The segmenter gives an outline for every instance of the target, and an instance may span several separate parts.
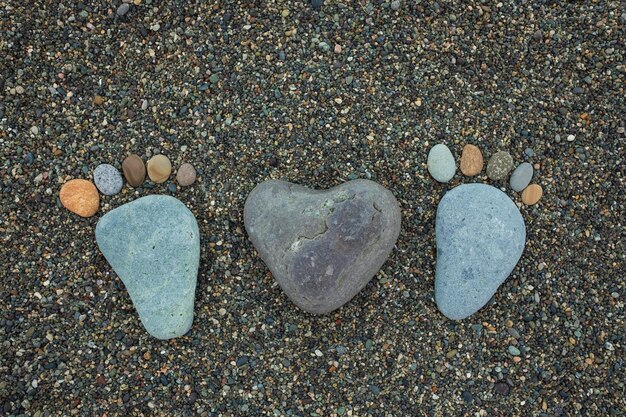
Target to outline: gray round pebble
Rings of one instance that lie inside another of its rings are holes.
[[[510,185],[513,190],[517,192],[523,191],[530,183],[532,179],[533,175],[533,168],[530,163],[524,162],[517,167],[512,174],[510,178]]]
[[[439,182],[446,183],[452,179],[456,170],[456,166],[454,158],[449,148],[443,144],[438,144],[432,147],[428,155],[427,164],[428,170],[434,179]]]
[[[94,171],[93,176],[95,185],[102,194],[109,195],[114,195],[119,193],[123,185],[123,179],[119,171],[113,166],[109,164],[100,164]]]
[[[117,12],[116,12],[119,17],[123,16],[129,11],[130,7],[131,6],[127,3],[123,3],[117,8]]]

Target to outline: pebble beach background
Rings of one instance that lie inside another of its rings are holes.
[[[620,1],[573,2],[557,1],[481,2],[446,1],[327,2],[317,10],[305,1],[136,1],[127,7],[108,1],[61,2],[0,0],[0,277],[0,414],[15,416],[153,416],[625,416],[625,189],[625,8]],[[353,178],[372,178],[392,191],[402,207],[403,223],[397,246],[377,276],[349,304],[321,318],[299,311],[284,295],[248,241],[243,225],[243,202],[256,183],[272,177],[325,189]],[[516,163],[538,164],[534,179],[545,191],[539,205],[520,207],[527,226],[527,246],[519,264],[488,306],[464,321],[452,322],[439,313],[434,302],[435,235],[434,226],[436,206],[445,191],[463,182],[484,182],[503,187],[516,204],[522,202],[506,181],[492,182],[483,173],[471,180],[458,172],[449,184],[435,183],[425,168],[430,146],[447,143],[457,161],[466,142],[479,146],[486,159],[499,150],[509,151]],[[187,336],[165,342],[153,338],[143,329],[126,291],[94,243],[94,228],[102,213],[148,194],[171,194],[186,204],[197,218],[201,234],[201,257],[193,327]],[[156,153],[166,154],[174,167],[191,162],[199,175],[192,187],[178,188],[174,179],[101,197],[99,213],[87,220],[63,209],[57,196],[61,185],[72,178],[91,179],[94,168],[104,162],[120,169],[122,160],[133,152],[147,160]]]

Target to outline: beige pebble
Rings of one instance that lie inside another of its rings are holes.
[[[533,205],[537,203],[541,199],[543,191],[541,186],[537,184],[532,184],[523,190],[521,198],[524,204],[529,205]]]
[[[466,144],[463,149],[460,164],[460,169],[463,174],[467,176],[476,176],[482,171],[484,163],[483,156],[479,148],[474,145],[470,144]]]
[[[98,95],[96,95],[93,100],[93,104],[96,105],[102,105],[104,102],[104,98],[102,96]]]
[[[64,184],[60,190],[59,197],[64,207],[82,217],[91,217],[98,211],[99,205],[99,194],[94,184],[88,180],[78,179],[74,179]]]
[[[148,175],[151,180],[156,183],[162,183],[166,181],[169,177],[171,173],[171,163],[169,159],[164,155],[154,155],[148,162],[147,165],[147,169]]]
[[[176,180],[179,185],[184,187],[192,185],[195,181],[196,177],[196,170],[191,164],[187,163],[183,163],[179,168],[176,176]]]

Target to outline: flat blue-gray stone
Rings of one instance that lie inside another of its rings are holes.
[[[141,198],[112,210],[100,219],[95,230],[97,244],[105,257],[124,284],[144,326],[151,335],[159,339],[168,339],[184,335],[190,328],[193,320],[194,300],[200,252],[199,231],[195,217],[185,205],[174,197],[162,195],[152,195]]]
[[[429,152],[427,160],[427,167],[429,172],[434,179],[439,182],[446,183],[452,179],[456,171],[456,165],[455,160],[449,148],[443,144],[434,145]]]
[[[524,162],[517,167],[513,172],[510,178],[510,185],[513,190],[517,192],[523,191],[530,183],[532,179],[533,175],[533,168],[531,164],[527,162]]]
[[[464,319],[477,311],[487,303],[510,274],[521,256],[525,245],[526,234],[524,221],[517,207],[506,194],[494,187],[483,184],[463,184],[446,193],[438,205],[436,220],[437,257],[435,283],[435,297],[438,308],[447,317],[454,320]]]
[[[244,223],[249,236],[255,248],[289,298],[302,309],[313,314],[323,314],[337,309],[352,299],[371,279],[385,262],[399,235],[401,215],[397,201],[391,192],[375,182],[367,180],[352,180],[328,190],[321,191],[282,181],[272,180],[257,185],[247,198],[244,210]]]

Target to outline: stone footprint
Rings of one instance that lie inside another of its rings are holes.
[[[435,297],[438,308],[448,318],[456,320],[463,319],[475,313],[487,303],[514,269],[524,250],[526,234],[524,221],[517,207],[507,195],[493,186],[482,184],[463,184],[447,192],[438,205],[436,220],[437,257],[435,283]]]
[[[162,195],[150,195],[123,205],[109,212],[100,219],[96,227],[96,239],[98,246],[113,269],[124,283],[143,325],[150,334],[159,339],[168,339],[184,335],[190,328],[193,320],[194,300],[200,252],[199,230],[195,217],[185,205],[174,197]]]
[[[371,279],[385,262],[399,235],[401,216],[398,204],[392,193],[377,183],[366,180],[354,180],[325,191],[312,190],[302,186],[282,181],[273,180],[260,183],[250,194],[244,207],[244,220],[246,229],[253,244],[279,284],[293,302],[305,311],[316,314],[323,314],[337,309],[352,299]]]

